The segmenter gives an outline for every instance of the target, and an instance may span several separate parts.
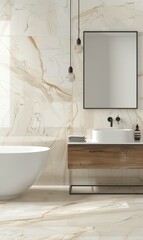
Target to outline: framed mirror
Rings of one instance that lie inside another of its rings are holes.
[[[86,109],[109,109],[113,108],[124,109],[136,109],[138,106],[138,86],[137,82],[138,70],[138,35],[137,31],[83,31],[83,42],[84,46],[83,59],[83,107]]]

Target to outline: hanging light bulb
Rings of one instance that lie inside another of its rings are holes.
[[[68,72],[67,79],[69,82],[73,82],[75,80],[75,76],[73,72],[73,67],[71,65],[71,0],[70,1],[70,65],[68,69]]]
[[[81,39],[79,37],[76,42],[75,48],[74,48],[76,53],[81,53],[83,48],[81,44]]]
[[[83,48],[81,44],[80,33],[80,0],[78,0],[78,36],[75,47],[74,49],[76,53],[81,53]]]
[[[75,79],[75,75],[74,75],[72,66],[71,65],[68,69],[68,73],[67,77],[68,81],[73,82]]]

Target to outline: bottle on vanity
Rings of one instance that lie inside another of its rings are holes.
[[[141,137],[141,132],[139,128],[139,125],[137,123],[134,133],[134,140],[136,141],[140,141]]]

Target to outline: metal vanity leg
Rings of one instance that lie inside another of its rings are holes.
[[[72,171],[73,170],[69,169],[69,194],[72,194]]]

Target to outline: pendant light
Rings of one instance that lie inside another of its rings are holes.
[[[75,76],[73,72],[73,67],[71,65],[71,1],[73,0],[70,0],[70,65],[68,69],[68,73],[67,77],[68,81],[73,82],[75,80]]]
[[[78,38],[77,39],[75,48],[74,48],[76,53],[81,53],[83,48],[81,44],[80,33],[80,0],[78,0]]]

